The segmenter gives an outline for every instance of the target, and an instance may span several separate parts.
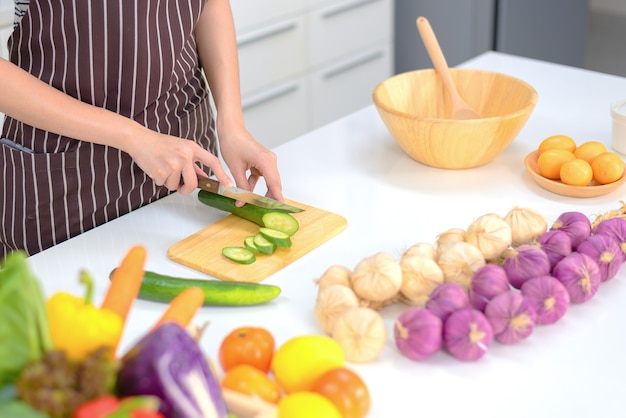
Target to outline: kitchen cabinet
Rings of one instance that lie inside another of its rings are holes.
[[[270,148],[341,117],[371,103],[371,93],[376,85],[393,73],[392,35],[393,0],[270,0],[260,4],[243,0],[231,0],[236,29],[240,68],[242,103],[247,127],[256,138]]]

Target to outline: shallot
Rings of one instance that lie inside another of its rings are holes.
[[[527,244],[541,236],[547,229],[547,220],[543,215],[532,209],[515,207],[508,212],[504,219],[511,227],[512,241],[512,245],[516,247],[523,244]]]
[[[465,241],[473,245],[479,249],[485,259],[492,260],[500,256],[503,251],[510,246],[512,242],[511,227],[500,215],[490,213],[481,216],[471,223],[467,229],[465,236]]]
[[[545,232],[537,241],[536,245],[544,251],[548,257],[551,269],[563,258],[572,252],[571,240],[569,234],[562,230],[551,230]]]
[[[513,344],[528,337],[533,332],[536,317],[536,313],[533,305],[525,298],[523,294],[513,290],[509,290],[496,296],[488,302],[484,312],[492,327],[495,339],[499,342],[505,344]]]
[[[589,300],[596,294],[601,282],[600,270],[596,262],[591,257],[582,253],[574,252],[558,262],[551,274],[560,281],[566,288],[570,297],[570,303],[583,303]]]
[[[363,363],[371,361],[378,357],[386,344],[387,334],[384,322],[380,314],[376,310],[365,307],[359,307],[355,308],[350,308],[340,313],[336,319],[330,336],[341,346],[345,354],[346,360],[357,363]]]
[[[379,252],[360,261],[353,270],[351,277],[351,284],[354,291],[360,298],[375,302],[382,302],[396,296],[400,289],[402,281],[402,270],[398,262],[392,255],[384,252]]]
[[[602,282],[612,279],[616,275],[624,261],[624,254],[620,248],[618,243],[612,236],[601,234],[594,234],[581,243],[577,248],[577,252],[585,254],[591,257],[598,265],[600,273],[600,278]]]
[[[527,280],[521,287],[521,291],[528,301],[534,307],[536,314],[536,319],[535,323],[541,325],[547,325],[555,323],[565,315],[570,303],[570,299],[568,291],[561,282],[552,276],[546,275]]]
[[[517,289],[527,280],[531,278],[549,274],[550,270],[550,263],[547,255],[542,249],[530,244],[525,244],[513,249],[507,250],[504,254],[504,260],[502,266],[506,273],[511,285]]]
[[[626,219],[622,218],[615,217],[602,220],[601,222],[597,224],[593,232],[594,234],[598,234],[610,236],[614,238],[618,243],[622,251],[626,256]]]
[[[473,275],[478,269],[486,264],[482,252],[475,246],[466,242],[457,242],[449,246],[438,258],[438,263],[444,274],[444,280],[447,282],[453,282],[461,285],[464,289],[468,289]]]
[[[505,271],[500,265],[494,264],[487,264],[476,271],[472,279],[469,291],[469,299],[473,307],[483,312],[488,301],[499,294],[504,292],[510,289],[509,281]]]
[[[464,288],[456,283],[447,282],[439,285],[435,289],[430,295],[425,305],[425,307],[431,311],[443,321],[445,321],[451,313],[461,309],[465,309],[471,307],[467,294]]]
[[[572,251],[575,251],[580,243],[590,236],[591,232],[591,224],[589,218],[582,213],[573,211],[571,212],[565,212],[560,215],[552,225],[550,229],[553,230],[561,230],[565,232],[570,236]]]
[[[404,254],[399,262],[402,269],[402,282],[400,290],[401,294],[406,298],[408,303],[423,306],[431,292],[440,284],[444,282],[444,276],[442,271],[438,264],[432,259],[417,255],[408,255]]]
[[[415,307],[411,307],[400,314],[394,324],[394,336],[396,345],[402,354],[411,359],[419,361],[424,359],[438,351],[442,346],[442,332],[443,324],[440,318],[429,310],[425,308]]]
[[[450,315],[444,323],[443,330],[443,342],[448,352],[458,359],[464,361],[474,361],[478,360],[484,356],[493,339],[493,331],[489,322],[483,313],[474,309],[469,308],[456,311]]]

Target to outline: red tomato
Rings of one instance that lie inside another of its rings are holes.
[[[235,329],[225,337],[220,346],[219,351],[219,361],[222,368],[225,372],[238,365],[245,364],[255,367],[265,373],[269,371],[275,346],[275,342],[271,333],[266,329],[259,327],[240,327]]]
[[[277,403],[282,395],[278,384],[274,381],[265,373],[255,367],[245,364],[241,364],[230,369],[222,378],[221,385],[224,388],[248,395],[255,395],[268,402]]]
[[[332,402],[339,411],[343,418],[362,418],[366,416],[370,408],[370,396],[368,388],[360,377],[353,371],[344,367],[329,370],[315,381],[310,390],[324,396]]]

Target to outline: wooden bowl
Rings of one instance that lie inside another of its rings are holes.
[[[390,77],[378,85],[372,93],[372,98],[379,115],[395,140],[406,153],[419,162],[434,167],[452,169],[470,168],[486,164],[502,152],[515,138],[530,116],[539,98],[533,87],[523,81],[500,73],[469,69],[451,69],[453,79],[463,99],[481,115],[482,119],[460,120],[451,120],[451,102],[434,68],[403,73]]]
[[[538,185],[547,190],[554,193],[565,196],[584,198],[595,197],[607,194],[618,188],[626,179],[626,171],[620,179],[612,183],[602,185],[595,182],[595,179],[589,186],[574,186],[565,184],[559,181],[546,178],[540,175],[537,163],[538,157],[538,152],[534,151],[527,155],[524,161],[526,168]]]

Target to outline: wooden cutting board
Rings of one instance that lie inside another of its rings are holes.
[[[243,242],[246,236],[257,234],[259,226],[251,222],[231,214],[184,239],[172,245],[168,250],[168,257],[174,261],[201,272],[226,281],[250,282],[257,283],[261,281],[335,236],[346,228],[348,222],[342,216],[297,202],[287,201],[289,203],[306,210],[292,215],[298,220],[300,228],[292,237],[292,248],[277,248],[276,252],[270,255],[258,254],[254,263],[246,265],[236,263],[225,258],[221,253],[222,248],[226,246],[243,246]]]

